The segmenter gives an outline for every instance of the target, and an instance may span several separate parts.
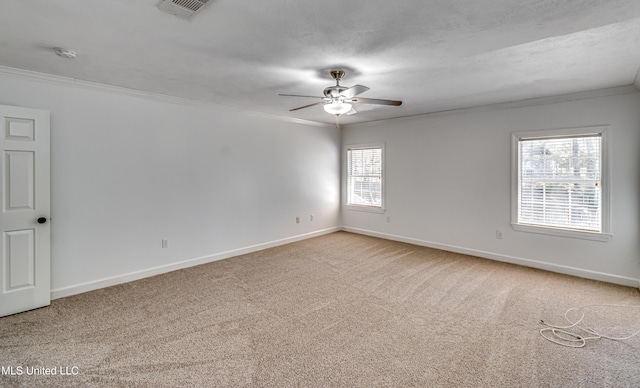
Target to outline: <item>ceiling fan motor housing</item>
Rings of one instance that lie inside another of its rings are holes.
[[[331,86],[324,89],[324,94],[326,97],[335,98],[339,97],[345,90],[349,89],[349,88],[337,85],[335,86]]]
[[[341,70],[332,70],[330,73],[331,77],[336,81],[336,85],[328,87],[324,89],[324,96],[332,98],[338,98],[343,92],[350,88],[344,87],[339,85],[340,80],[345,76],[345,72]]]

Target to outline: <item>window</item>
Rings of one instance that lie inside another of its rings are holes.
[[[360,209],[379,210],[383,210],[383,148],[380,144],[375,146],[357,147],[351,147],[347,149],[347,205],[352,206],[363,207]]]
[[[512,223],[514,229],[556,235],[603,240],[609,237],[608,186],[606,171],[606,128],[585,128],[578,129],[522,133],[513,135],[515,183],[512,214]]]

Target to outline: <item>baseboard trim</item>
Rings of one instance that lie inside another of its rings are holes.
[[[401,242],[463,254],[503,262],[574,276],[594,280],[638,288],[640,283],[640,279],[633,278],[561,265],[547,262],[505,255],[444,244],[437,243],[413,238],[378,232],[364,229],[343,226],[342,230],[348,232],[386,239]]]
[[[502,262],[510,263],[594,280],[640,288],[640,279],[637,279],[540,261],[499,254],[422,240],[418,239],[357,228],[343,226],[341,227],[334,227],[281,239],[214,254],[156,267],[92,281],[51,290],[51,299],[57,299],[133,281],[203,264],[225,259],[303,240],[339,231],[343,231],[375,237],[464,254]]]
[[[179,262],[128,273],[74,285],[51,290],[51,299],[57,299],[99,289],[129,282],[153,276],[195,266],[225,259],[266,249],[299,241],[335,232],[343,230],[341,227],[334,227],[321,230],[254,245],[201,257],[186,260]]]

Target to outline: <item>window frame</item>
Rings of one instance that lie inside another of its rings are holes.
[[[344,209],[349,210],[362,211],[376,213],[384,213],[386,210],[385,206],[386,192],[386,162],[385,143],[368,143],[364,144],[353,144],[345,146],[343,154],[345,158],[344,169]],[[349,166],[350,162],[349,157],[349,150],[369,149],[372,148],[381,148],[381,172],[380,176],[381,182],[381,206],[375,206],[352,204],[348,203],[349,197]]]
[[[511,227],[517,231],[598,241],[607,241],[612,237],[611,222],[610,145],[609,132],[609,126],[570,128],[513,132],[511,138]],[[519,215],[518,198],[520,182],[519,171],[520,160],[519,145],[520,140],[540,138],[564,138],[590,135],[599,135],[601,139],[601,151],[600,155],[601,163],[601,231],[599,232],[540,225],[524,224],[518,222]]]

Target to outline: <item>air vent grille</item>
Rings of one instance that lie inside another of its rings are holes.
[[[186,19],[192,16],[206,4],[210,0],[165,0],[160,3],[159,8],[164,11],[168,13],[173,14],[181,18],[185,18]]]

